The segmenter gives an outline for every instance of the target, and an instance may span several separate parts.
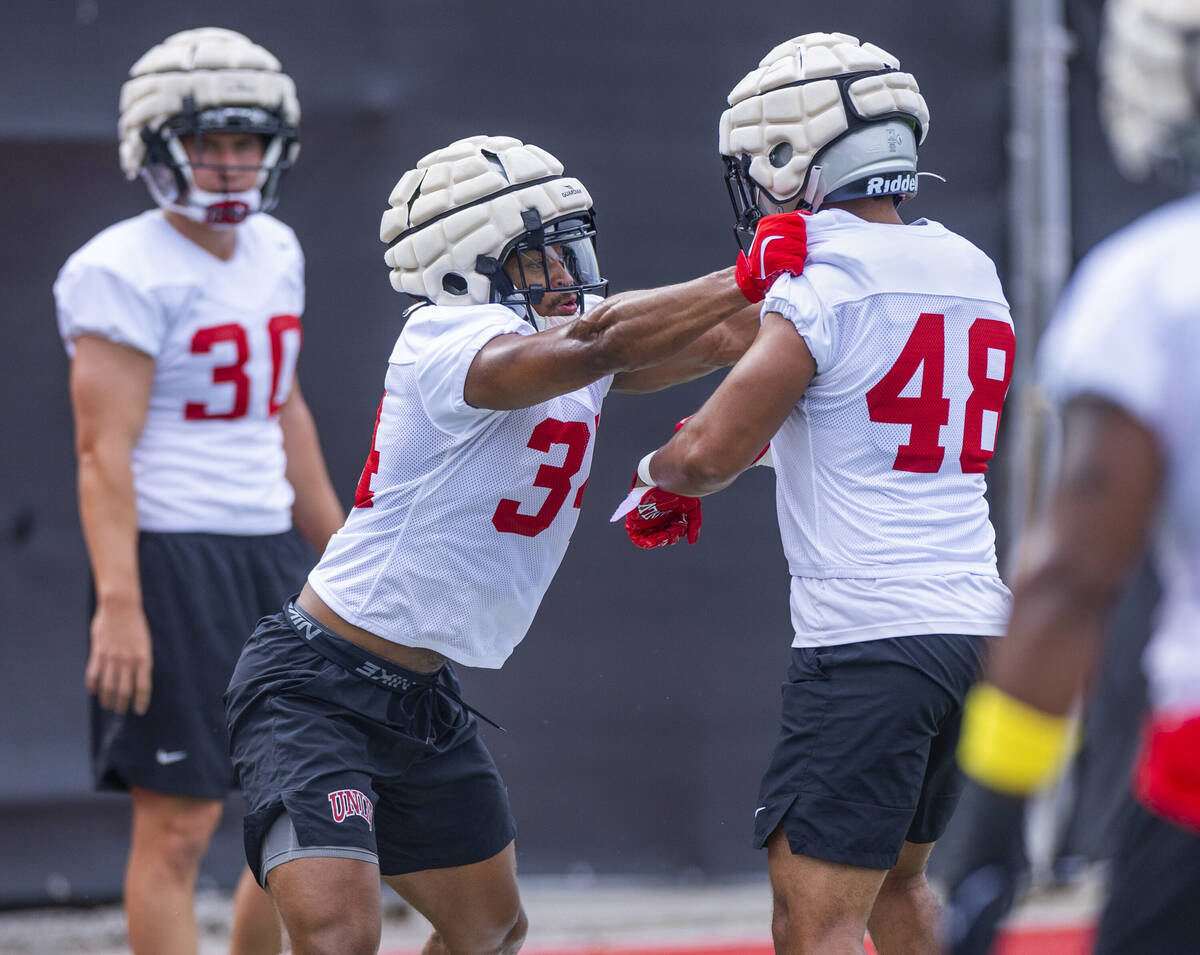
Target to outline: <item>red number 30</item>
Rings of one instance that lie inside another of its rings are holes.
[[[250,380],[244,368],[249,359],[249,341],[245,327],[235,322],[198,329],[193,335],[190,345],[191,354],[208,354],[218,342],[231,342],[234,347],[234,360],[229,364],[215,366],[212,370],[212,385],[232,384],[233,388],[232,403],[228,411],[211,411],[206,402],[190,401],[185,404],[184,417],[188,420],[232,420],[244,417],[249,411]],[[272,365],[271,389],[268,398],[268,415],[274,417],[287,397],[278,395],[285,358],[284,335],[293,331],[297,337],[297,350],[302,331],[300,318],[289,314],[272,316],[268,323]]]
[[[945,354],[944,315],[923,312],[891,369],[865,394],[871,421],[910,425],[909,441],[899,446],[892,470],[934,474],[940,469],[946,449],[939,444],[940,428],[949,422],[950,400],[943,395]],[[997,425],[1012,374],[1016,343],[1011,325],[998,320],[977,318],[968,331],[968,378],[973,388],[966,402],[960,465],[962,473],[984,473],[995,451],[982,448],[983,415],[987,410],[995,413]],[[988,350],[1000,351],[1005,358],[1002,378],[988,377]],[[900,395],[920,366],[922,370],[920,392],[915,398]]]

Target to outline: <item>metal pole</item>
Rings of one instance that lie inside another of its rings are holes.
[[[1067,63],[1073,45],[1064,24],[1063,0],[1012,0],[1012,87],[1013,119],[1009,142],[1011,171],[1010,218],[1013,270],[1009,285],[1017,348],[1010,394],[1016,416],[1006,460],[1007,576],[1011,579],[1017,566],[1021,533],[1035,515],[1052,451],[1047,437],[1051,418],[1036,389],[1034,360],[1037,345],[1071,269],[1070,191]]]
[[[1007,455],[1006,517],[1008,532],[1006,575],[1011,583],[1021,565],[1021,535],[1037,518],[1048,476],[1053,473],[1057,451],[1057,419],[1036,386],[1035,350],[1071,269],[1070,188],[1068,106],[1068,64],[1072,43],[1064,24],[1063,0],[1012,0],[1013,123],[1009,145],[1011,168],[1010,214],[1013,272],[1010,282],[1017,348],[1010,394],[1017,417]],[[1034,882],[1043,881],[1052,862],[1066,806],[1071,798],[1071,783],[1067,781],[1031,804],[1026,836]]]

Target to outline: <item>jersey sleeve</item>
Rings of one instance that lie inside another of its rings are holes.
[[[64,266],[54,286],[59,330],[69,355],[73,354],[75,337],[85,334],[91,334],[141,351],[153,357],[158,355],[167,332],[167,318],[161,305],[122,276],[104,266],[73,261]]]
[[[529,324],[503,306],[462,309],[454,318],[439,318],[437,308],[423,308],[414,313],[403,333],[407,353],[413,356],[417,387],[426,412],[436,427],[450,434],[462,434],[474,427],[481,419],[495,412],[491,409],[474,408],[464,398],[465,378],[478,351],[492,339],[503,334],[531,334],[535,331]]]
[[[834,325],[833,314],[823,303],[810,282],[804,275],[797,276],[785,274],[776,280],[763,302],[760,315],[776,312],[792,323],[807,345],[819,371],[827,371],[834,350]]]
[[[1171,320],[1167,310],[1162,308],[1154,289],[1134,287],[1117,279],[1123,273],[1107,269],[1104,263],[1094,260],[1081,269],[1064,298],[1039,347],[1038,364],[1040,378],[1051,397],[1061,405],[1084,395],[1099,397],[1116,405],[1159,433],[1168,411],[1165,405],[1169,391],[1161,386],[1168,379],[1170,359],[1169,335],[1162,333]]]

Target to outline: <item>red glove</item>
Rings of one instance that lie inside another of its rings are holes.
[[[686,535],[689,544],[695,544],[698,539],[702,523],[701,502],[699,498],[674,494],[657,487],[649,487],[639,504],[625,518],[625,526],[627,534],[633,543],[639,547],[649,549],[673,545]]]
[[[1161,715],[1151,721],[1144,733],[1142,746],[1135,772],[1135,791],[1140,801],[1148,808],[1178,825],[1200,832],[1200,714]]]
[[[776,279],[785,272],[798,276],[802,273],[807,252],[806,224],[803,213],[793,212],[764,216],[759,220],[749,255],[740,251],[736,262],[735,281],[747,300],[753,303],[761,302]]]

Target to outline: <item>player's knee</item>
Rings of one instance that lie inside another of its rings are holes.
[[[528,920],[523,908],[518,907],[516,917],[505,936],[500,949],[500,955],[515,955],[524,943],[528,930]]]
[[[220,816],[219,806],[215,811],[200,811],[162,812],[149,819],[142,818],[135,826],[135,853],[153,856],[164,870],[167,878],[186,880],[194,878]]]
[[[435,931],[424,951],[451,955],[513,955],[520,950],[528,930],[528,919],[519,904],[515,909],[499,917],[473,920],[471,924],[460,923],[443,931]]]
[[[291,955],[376,955],[381,939],[381,925],[378,918],[368,918],[346,917],[344,911],[322,912],[311,911],[298,918],[294,917],[287,920],[286,927],[287,935],[291,942]]]
[[[786,898],[776,895],[774,900],[771,923],[772,937],[776,951],[786,951],[789,932],[789,926],[788,911],[786,903]]]
[[[794,953],[824,953],[857,951],[854,946],[861,943],[866,927],[858,918],[833,899],[807,898],[802,905],[778,892],[774,895],[772,922],[772,935],[776,951]]]

